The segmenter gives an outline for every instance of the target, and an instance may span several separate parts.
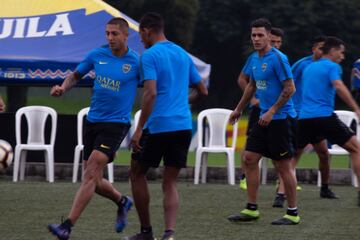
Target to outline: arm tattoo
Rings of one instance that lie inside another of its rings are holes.
[[[295,87],[292,79],[288,79],[284,81],[283,89],[277,101],[273,106],[275,112],[283,106],[291,97],[294,93],[295,91]]]

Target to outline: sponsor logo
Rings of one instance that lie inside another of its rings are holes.
[[[108,64],[108,62],[99,61],[100,66],[101,65]]]
[[[282,157],[284,156],[289,152],[287,151],[283,153],[280,153],[281,158]]]
[[[64,13],[55,15],[55,19],[48,24],[44,24],[43,22],[47,23],[49,19],[42,19],[45,17],[39,16],[38,17],[12,18],[0,19],[0,39],[11,38],[32,38],[47,37],[51,37],[59,35],[73,35],[74,33],[68,17],[69,13]],[[49,26],[44,30],[44,25]],[[40,24],[43,27],[39,27]]]
[[[110,147],[106,145],[102,144],[101,143],[100,147],[106,149],[110,149]]]
[[[119,91],[120,87],[120,81],[118,80],[114,80],[110,78],[101,76],[102,75],[98,75],[96,78],[96,80],[100,85],[101,87],[109,89],[115,91]]]

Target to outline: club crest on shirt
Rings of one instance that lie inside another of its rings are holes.
[[[122,70],[124,73],[128,73],[131,69],[131,65],[129,64],[123,64],[122,66]]]
[[[267,63],[263,63],[261,67],[263,72],[266,71],[267,65]]]

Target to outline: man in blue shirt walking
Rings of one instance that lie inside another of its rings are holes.
[[[75,71],[65,79],[61,86],[57,85],[51,89],[51,96],[60,96],[75,86],[78,81],[91,70],[94,70],[96,74],[90,108],[84,130],[84,173],[83,180],[75,196],[71,210],[66,220],[61,224],[52,224],[48,225],[48,229],[60,240],[66,240],[70,238],[71,229],[75,224],[95,193],[111,200],[117,204],[118,208],[115,228],[117,232],[122,232],[127,223],[127,213],[133,204],[131,198],[124,196],[114,188],[110,182],[103,178],[103,171],[107,164],[113,161],[115,154],[124,138],[127,134],[130,127],[130,116],[139,79],[139,59],[137,54],[132,50],[127,47],[128,30],[129,26],[126,20],[119,18],[113,18],[106,24],[106,34],[108,45],[91,51],[77,67]]]
[[[144,87],[140,119],[131,141],[133,150],[130,174],[133,195],[141,226],[140,233],[133,236],[129,240],[154,240],[150,218],[149,205],[150,198],[146,178],[146,173],[150,167],[158,167],[163,158],[164,167],[162,187],[164,196],[164,207],[165,229],[161,240],[175,240],[174,230],[179,202],[179,198],[176,186],[177,179],[180,169],[186,167],[187,154],[191,139],[192,120],[189,106],[199,95],[207,95],[207,89],[188,54],[179,46],[167,40],[164,34],[164,23],[162,17],[155,13],[147,13],[140,19],[140,33],[143,44],[147,48],[141,57],[140,64],[141,81],[143,81]],[[193,86],[196,91],[189,97],[189,86]]]
[[[229,216],[228,219],[235,222],[242,221],[250,221],[258,219],[260,214],[257,205],[257,191],[259,187],[259,170],[258,163],[262,156],[272,159],[276,169],[284,181],[286,194],[288,197],[288,208],[286,214],[281,218],[272,222],[275,225],[291,225],[300,223],[300,218],[298,214],[296,198],[296,180],[291,170],[291,160],[295,152],[295,121],[296,113],[291,100],[291,97],[295,91],[295,88],[289,63],[285,55],[270,45],[270,37],[271,23],[266,19],[259,19],[252,22],[251,37],[254,48],[257,52],[253,59],[250,80],[240,101],[236,108],[230,116],[230,122],[235,122],[241,116],[242,112],[256,91],[259,97],[261,113],[259,121],[253,128],[248,137],[243,157],[246,165],[246,169],[248,201],[246,208],[238,214]]]
[[[353,169],[360,184],[360,145],[356,138],[355,133],[340,120],[334,112],[335,93],[351,108],[360,119],[360,109],[356,102],[352,97],[350,92],[341,79],[342,70],[339,64],[344,58],[345,45],[343,41],[335,37],[327,37],[323,47],[322,46],[323,57],[319,60],[310,64],[305,70],[302,78],[304,91],[302,97],[302,105],[299,118],[299,125],[298,146],[300,151],[309,143],[315,144],[319,143],[324,139],[328,139],[332,144],[337,144],[345,149],[350,153]],[[360,192],[359,190],[358,204],[360,207]]]

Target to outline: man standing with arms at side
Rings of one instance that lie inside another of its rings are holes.
[[[130,127],[130,117],[137,88],[139,81],[139,59],[137,54],[127,46],[128,30],[129,26],[126,20],[119,18],[113,18],[106,24],[106,35],[109,45],[91,51],[83,61],[79,64],[74,73],[67,77],[61,86],[56,85],[51,90],[51,95],[56,96],[60,96],[73,87],[86,74],[91,70],[95,70],[96,76],[94,81],[93,94],[84,132],[84,178],[75,196],[71,210],[67,219],[61,224],[52,224],[48,225],[48,229],[60,240],[66,240],[70,238],[71,229],[87,206],[95,193],[111,200],[118,206],[117,217],[115,226],[116,232],[122,232],[127,223],[127,214],[132,205],[132,200],[128,197],[124,196],[114,188],[110,182],[103,178],[103,171],[107,164],[113,161],[115,154],[124,138],[127,134]]]
[[[150,167],[158,167],[162,157],[164,161],[164,167],[162,187],[164,198],[163,202],[165,223],[165,229],[161,240],[175,240],[174,230],[179,202],[179,198],[176,186],[177,179],[180,169],[186,167],[187,154],[191,139],[192,119],[189,104],[201,95],[207,95],[207,89],[200,77],[190,57],[182,48],[166,39],[164,32],[164,23],[162,17],[156,13],[147,13],[140,20],[139,32],[146,50],[141,57],[140,66],[141,79],[144,84],[144,92],[142,102],[141,114],[138,125],[131,140],[133,150],[130,174],[133,195],[141,226],[140,233],[130,238],[130,240],[154,240],[150,219],[149,203],[150,199],[146,178],[146,173]],[[196,90],[189,100],[189,86],[193,86]]]
[[[251,30],[251,37],[254,48],[257,52],[257,56],[254,59],[250,80],[240,101],[236,108],[230,116],[230,122],[234,122],[238,120],[242,112],[256,91],[258,91],[261,112],[259,121],[254,127],[247,140],[244,155],[244,160],[246,165],[246,169],[248,201],[246,208],[236,215],[232,215],[227,218],[234,222],[255,220],[259,218],[259,213],[257,205],[257,192],[260,184],[258,163],[262,156],[273,159],[273,163],[277,171],[284,180],[286,194],[288,197],[288,208],[286,214],[281,218],[272,222],[275,225],[292,225],[300,223],[300,218],[298,214],[296,198],[296,180],[291,170],[291,160],[295,151],[294,141],[295,135],[294,123],[296,115],[291,99],[291,97],[295,91],[291,70],[286,56],[270,45],[270,37],[271,23],[266,19],[257,19],[252,23]]]
[[[250,102],[250,106],[248,124],[246,135],[248,136],[254,125],[258,122],[260,114],[259,102],[258,97],[256,92]],[[238,84],[244,93],[246,87],[249,82],[252,68],[252,58],[257,54],[254,51],[248,58],[237,80]],[[271,39],[271,45],[276,48],[280,50],[282,42],[284,35],[284,31],[280,28],[274,28],[274,26],[271,30],[270,41]],[[240,183],[239,185],[240,189],[245,190],[247,189],[246,179],[245,172],[245,164],[241,159],[241,168]]]
[[[332,144],[336,144],[344,148],[350,153],[353,169],[358,179],[359,186],[358,199],[358,204],[360,207],[360,145],[356,138],[355,133],[340,120],[334,112],[335,94],[337,93],[342,100],[350,107],[351,107],[360,120],[360,108],[352,97],[350,92],[341,79],[342,70],[339,64],[344,58],[345,45],[343,41],[335,37],[327,37],[323,47],[322,46],[323,57],[317,61],[310,64],[305,70],[302,77],[303,87],[307,91],[303,91],[302,104],[300,115],[298,123],[299,129],[298,147],[300,151],[309,143],[319,143],[322,139],[328,139]]]

